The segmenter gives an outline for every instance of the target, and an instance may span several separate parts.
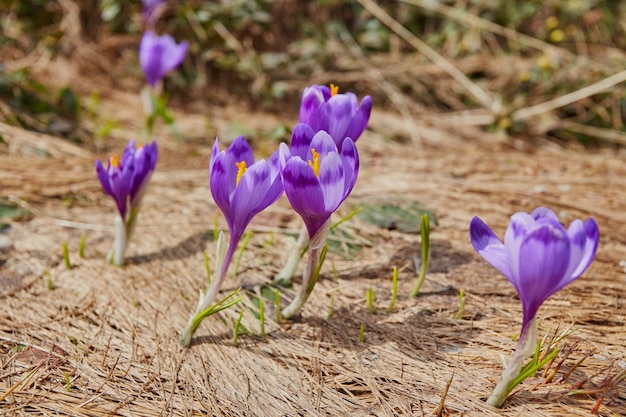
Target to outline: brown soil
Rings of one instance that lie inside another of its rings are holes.
[[[8,145],[0,150],[0,196],[13,198],[31,210],[33,216],[13,222],[7,235],[13,247],[0,254],[0,395],[5,394],[0,406],[2,415],[151,416],[159,415],[292,416],[367,416],[434,415],[443,398],[443,415],[486,416],[588,416],[596,405],[603,416],[626,415],[625,381],[613,384],[607,379],[626,368],[625,290],[626,230],[626,152],[606,149],[588,149],[551,142],[511,140],[463,126],[432,125],[425,114],[417,125],[375,108],[369,129],[359,141],[362,174],[340,215],[370,201],[420,202],[434,211],[440,223],[432,230],[432,267],[419,297],[407,297],[415,280],[413,261],[419,250],[419,236],[381,228],[353,219],[345,225],[357,234],[363,247],[352,261],[330,253],[315,291],[299,319],[281,325],[268,318],[266,338],[241,335],[238,348],[232,345],[232,326],[241,306],[204,321],[189,349],[180,348],[177,338],[195,304],[198,291],[205,285],[204,250],[213,256],[213,217],[226,227],[210,197],[207,166],[214,135],[223,133],[231,121],[257,129],[276,124],[276,117],[232,109],[208,109],[209,128],[204,114],[178,114],[178,123],[184,137],[195,138],[193,142],[176,142],[162,126],[158,139],[161,156],[124,269],[109,265],[102,259],[112,243],[113,202],[101,192],[92,164],[99,156],[59,138],[31,133],[0,123],[0,132]],[[562,365],[550,382],[540,375],[525,382],[499,411],[484,404],[502,370],[500,355],[510,356],[521,321],[521,308],[512,285],[471,250],[467,228],[473,215],[481,216],[502,237],[512,212],[530,211],[539,205],[554,209],[566,225],[575,218],[594,217],[600,225],[601,241],[596,260],[582,278],[548,300],[539,311],[541,336],[559,327],[559,333],[571,326],[576,330],[561,343],[563,350],[550,369]],[[252,222],[253,234],[237,277],[228,278],[225,291],[244,284],[252,292],[271,279],[281,266],[291,240],[286,232],[299,230],[299,222],[284,198]],[[103,102],[103,111],[140,107],[134,96],[113,94]],[[389,313],[392,266],[401,268],[396,309]],[[118,116],[127,132],[140,133],[140,116],[124,111]],[[259,322],[247,309],[242,322],[252,333],[259,333]],[[364,297],[369,287],[376,291],[376,313],[369,314]],[[467,296],[463,317],[454,321],[460,288]],[[64,268],[61,243],[68,242],[73,269]],[[119,140],[108,143],[110,149],[121,150],[128,135],[118,131]],[[81,234],[86,233],[85,258],[77,257]],[[260,154],[272,151],[273,144],[259,143]],[[359,326],[364,325],[366,341],[359,342]],[[583,395],[568,395],[576,388],[590,391]],[[55,288],[47,288],[47,270]],[[294,294],[285,289],[284,302]]]

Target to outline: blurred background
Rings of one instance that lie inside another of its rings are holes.
[[[385,109],[420,122],[478,126],[486,131],[527,140],[543,137],[555,141],[596,146],[618,146],[626,144],[624,126],[626,65],[626,4],[620,1],[562,0],[512,2],[504,0],[410,0],[388,1],[358,0],[236,0],[210,1],[169,1],[156,10],[154,30],[189,42],[189,51],[183,65],[166,78],[164,87],[171,107],[183,111],[202,112],[205,106],[239,105],[248,109],[278,113],[296,121],[301,90],[307,85],[333,83],[360,96],[372,94],[376,109]],[[59,135],[90,147],[104,144],[117,123],[115,113],[102,118],[98,103],[113,90],[138,94],[144,82],[136,51],[146,26],[140,1],[102,0],[0,0],[0,121],[21,128]]]

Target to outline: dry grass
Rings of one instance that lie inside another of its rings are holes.
[[[114,268],[102,259],[111,242],[112,202],[102,194],[92,169],[95,156],[52,136],[36,135],[0,124],[7,145],[0,155],[2,195],[18,197],[35,212],[31,220],[11,223],[12,250],[2,255],[0,312],[1,410],[5,415],[150,416],[158,415],[295,416],[434,415],[451,380],[442,415],[587,416],[603,394],[600,416],[625,415],[624,381],[614,386],[602,380],[625,367],[624,293],[626,276],[620,260],[626,260],[625,169],[623,151],[567,149],[551,143],[517,143],[520,150],[485,132],[407,123],[392,114],[375,111],[369,130],[359,142],[363,170],[348,206],[376,200],[423,203],[434,210],[440,222],[433,232],[431,271],[419,298],[407,298],[416,276],[412,261],[419,249],[417,236],[379,229],[355,219],[350,222],[373,243],[349,262],[333,255],[325,266],[323,277],[298,321],[277,324],[269,319],[267,337],[241,336],[238,349],[232,345],[231,325],[240,311],[236,308],[210,320],[202,324],[191,348],[183,350],[176,341],[205,279],[203,251],[213,254],[212,219],[218,212],[209,195],[206,167],[211,140],[193,146],[158,137],[162,158],[148,194],[126,268]],[[540,311],[542,333],[573,325],[577,331],[566,339],[564,362],[550,383],[538,377],[524,384],[500,412],[484,405],[501,372],[500,355],[510,355],[521,320],[521,309],[510,284],[471,251],[467,228],[472,215],[479,215],[502,236],[510,214],[543,205],[554,208],[566,223],[577,217],[595,216],[601,228],[601,244],[596,261],[582,278],[548,301]],[[227,281],[226,290],[242,284],[254,292],[277,272],[290,241],[283,231],[300,227],[284,199],[253,222],[254,235],[243,258],[240,275]],[[391,267],[401,267],[398,304],[392,313],[385,312],[390,300]],[[180,116],[179,123],[186,136],[201,137],[194,115]],[[221,109],[224,118],[213,118],[216,127],[251,115]],[[454,320],[460,288],[468,294],[462,320]],[[377,313],[369,314],[364,298],[369,287],[375,288]],[[66,270],[61,257],[61,242],[68,242],[74,268]],[[398,137],[411,137],[408,127],[418,129],[422,144],[393,141]],[[248,310],[242,323],[257,334],[259,323]],[[77,258],[78,243],[83,232],[87,236],[86,258]],[[47,148],[48,158],[32,154],[32,146]],[[578,386],[593,391],[586,395],[567,395]],[[47,288],[45,270],[49,270],[55,290]],[[359,342],[359,326],[365,327],[366,342]],[[269,231],[275,230],[275,244],[268,247]],[[256,113],[254,123],[263,124],[265,115]],[[335,306],[327,319],[332,294]]]

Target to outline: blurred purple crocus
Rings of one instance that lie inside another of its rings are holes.
[[[305,88],[303,92],[300,109],[299,122],[307,124],[316,132],[322,130],[327,132],[333,139],[337,147],[341,153],[344,139],[348,136],[355,143],[367,126],[372,108],[372,100],[370,96],[364,97],[359,105],[356,95],[350,92],[346,93],[338,93],[338,87],[331,83],[330,87],[326,86],[313,85]]]
[[[143,12],[144,19],[150,27],[152,20],[154,13],[160,5],[164,4],[166,0],[142,0]]]
[[[295,211],[302,217],[309,235],[309,257],[303,273],[303,278],[300,290],[295,299],[282,312],[283,318],[289,318],[296,314],[309,297],[317,280],[324,254],[323,248],[330,228],[330,217],[352,191],[358,176],[359,164],[358,152],[352,139],[347,137],[343,140],[340,153],[332,137],[325,131],[314,132],[308,124],[298,124],[293,131],[290,149],[283,143],[280,148],[280,156],[285,193]]]
[[[185,40],[178,45],[173,37],[169,35],[158,36],[149,30],[144,33],[139,49],[139,59],[146,78],[146,81],[153,89],[159,81],[163,79],[166,74],[180,65],[184,59],[187,51],[188,44]]]
[[[509,280],[516,290],[521,300],[523,312],[523,322],[517,349],[498,386],[488,401],[489,404],[499,407],[506,397],[512,379],[516,378],[524,360],[534,352],[537,340],[537,327],[536,314],[542,303],[552,295],[582,275],[595,257],[599,238],[598,226],[593,217],[584,222],[577,219],[571,223],[568,229],[564,229],[553,210],[541,207],[534,210],[531,214],[520,212],[513,215],[502,243],[491,229],[478,217],[473,218],[470,225],[471,242],[475,250],[488,262],[497,269]]]
[[[156,141],[143,145],[136,145],[132,139],[126,147],[121,159],[116,154],[109,158],[106,169],[99,160],[95,160],[95,168],[104,192],[114,199],[119,214],[116,218],[116,242],[114,247],[107,257],[108,260],[113,262],[118,266],[123,264],[126,247],[134,229],[140,206],[150,178],[155,169],[158,157],[158,150]]]

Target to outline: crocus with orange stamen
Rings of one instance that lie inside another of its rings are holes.
[[[316,132],[322,130],[327,132],[333,139],[339,151],[341,151],[343,142],[346,137],[352,138],[353,143],[357,141],[367,126],[372,108],[372,100],[370,96],[364,97],[359,105],[357,97],[353,92],[339,93],[339,88],[333,84],[329,86],[313,85],[304,89],[302,97],[300,109],[299,122],[307,124]]]
[[[156,142],[149,143],[144,145],[136,145],[132,139],[126,147],[122,156],[113,155],[108,161],[106,170],[100,161],[96,160],[95,165],[96,171],[104,192],[114,199],[119,214],[116,218],[116,241],[113,248],[108,254],[107,259],[119,266],[123,264],[127,245],[134,230],[140,206],[146,191],[149,180],[154,171],[158,157],[158,150]]]
[[[221,235],[217,245],[217,266],[214,270],[215,274],[207,291],[201,298],[196,311],[189,321],[181,336],[181,342],[182,346],[188,346],[199,322],[198,317],[212,306],[224,280],[234,253],[241,238],[252,218],[277,200],[283,194],[283,187],[278,158],[278,153],[273,154],[268,161],[260,160],[255,162],[252,150],[244,137],[240,136],[231,143],[227,150],[220,152],[217,138],[214,144],[210,162],[210,182],[211,194],[227,221],[230,237],[227,249]]]
[[[349,137],[343,140],[340,153],[331,135],[324,131],[314,132],[312,128],[305,124],[298,124],[294,130],[290,149],[283,143],[280,147],[281,170],[286,194],[293,208],[303,218],[309,237],[309,259],[303,275],[302,287],[296,298],[282,313],[284,318],[292,317],[302,306],[312,291],[314,282],[317,278],[313,276],[314,271],[319,269],[320,256],[330,228],[330,220],[331,216],[352,191],[358,175],[359,165],[358,153],[353,141]]]

